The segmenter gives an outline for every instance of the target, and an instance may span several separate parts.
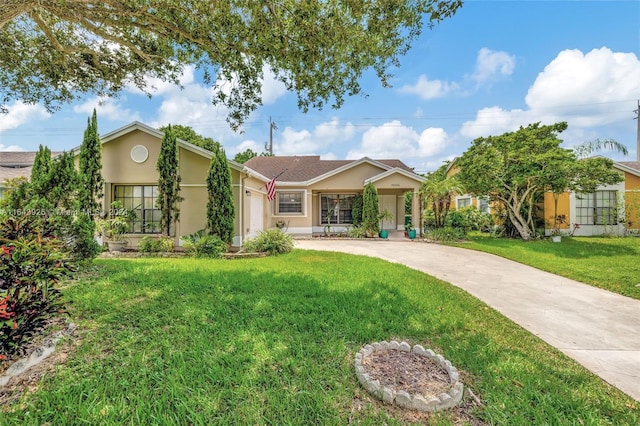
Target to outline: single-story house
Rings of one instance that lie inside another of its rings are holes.
[[[420,223],[420,215],[418,191],[424,179],[399,160],[375,160],[365,157],[358,160],[321,160],[319,156],[287,156],[283,157],[254,157],[245,164],[245,193],[251,201],[247,201],[248,220],[247,235],[252,236],[261,229],[279,225],[296,235],[316,235],[322,233],[328,224],[335,231],[346,230],[352,223],[352,209],[354,197],[363,192],[364,186],[370,182],[377,188],[380,211],[388,210],[392,218],[381,225],[388,230],[404,230],[405,202],[405,193],[410,192],[414,195],[412,199],[412,224]],[[276,176],[277,188],[274,199],[271,203],[266,199],[265,184]]]
[[[412,223],[419,223],[420,212],[417,193],[424,179],[399,160],[375,160],[367,158],[356,160],[321,160],[319,156],[255,157],[243,165],[229,160],[235,209],[233,245],[240,246],[244,240],[255,236],[262,230],[279,226],[286,232],[296,235],[309,236],[322,233],[329,222],[332,230],[343,230],[352,225],[351,213],[353,197],[362,193],[365,185],[371,181],[378,189],[380,208],[389,211],[394,219],[384,222],[384,229],[403,229],[405,213],[404,196],[406,192],[413,192]],[[131,246],[135,247],[143,236],[158,234],[160,227],[160,212],[156,207],[158,173],[156,169],[163,133],[140,122],[134,122],[102,136],[102,175],[105,181],[103,205],[106,212],[113,201],[121,201],[125,208],[135,209],[137,216],[131,234],[127,235]],[[178,139],[179,172],[181,176],[180,220],[175,226],[175,245],[183,245],[180,237],[192,234],[205,227],[207,196],[206,180],[212,152]],[[268,200],[266,185],[276,177],[275,199]],[[30,153],[30,160],[24,162],[26,167],[31,167],[35,153]],[[72,151],[79,155],[79,147]]]

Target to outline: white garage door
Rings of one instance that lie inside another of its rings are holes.
[[[254,192],[251,197],[250,208],[250,230],[247,236],[248,238],[252,238],[256,236],[259,232],[263,230],[264,222],[264,217],[263,196]]]

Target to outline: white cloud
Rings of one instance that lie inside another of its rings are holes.
[[[91,115],[95,107],[99,119],[106,119],[114,121],[125,121],[129,122],[134,121],[140,121],[141,119],[138,113],[123,107],[121,103],[116,99],[103,97],[95,97],[73,107],[73,111],[76,113],[83,113],[87,115]]]
[[[250,149],[258,154],[264,152],[264,148],[263,144],[260,144],[253,140],[246,140],[235,146],[225,146],[225,151],[228,158],[233,158],[237,154],[245,151],[248,149]]]
[[[479,85],[487,82],[491,80],[497,75],[508,76],[512,74],[514,70],[516,61],[514,56],[502,51],[493,51],[487,48],[482,48],[478,53],[476,61],[475,70],[471,77],[472,80],[476,81]]]
[[[567,121],[570,128],[587,128],[629,120],[631,110],[635,104],[634,98],[640,91],[640,61],[634,53],[614,52],[607,47],[599,48],[585,54],[579,50],[564,50],[557,55],[536,78],[525,98],[527,109],[504,110],[496,106],[481,109],[474,120],[464,123],[460,131],[461,136],[476,137],[516,130],[520,126],[524,126],[537,121],[548,124],[560,121]]]
[[[275,76],[271,68],[266,65],[263,68],[262,96],[262,103],[266,105],[272,104],[279,98],[287,93],[287,89],[283,83],[275,79]]]
[[[417,83],[413,85],[405,85],[399,89],[399,93],[416,94],[421,98],[426,100],[444,97],[450,93],[459,90],[460,86],[456,82],[451,83],[446,81],[438,80],[429,80],[425,74],[419,76]]]
[[[447,133],[442,128],[427,128],[419,134],[413,128],[405,126],[397,119],[379,126],[370,128],[363,134],[361,145],[356,149],[350,150],[347,155],[347,159],[356,159],[366,157],[377,159],[390,159],[399,158],[406,161],[410,160],[415,163],[417,159],[431,157],[440,153],[447,147],[449,140]]]
[[[277,155],[298,155],[317,154],[333,144],[347,142],[352,139],[355,133],[355,126],[349,122],[342,124],[339,119],[334,117],[330,121],[318,124],[312,132],[305,130],[297,131],[290,127],[286,127],[282,132],[281,136],[275,145],[274,150]]]
[[[607,46],[584,54],[579,50],[564,50],[539,74],[526,96],[525,100],[531,111],[544,112],[552,116],[570,121],[570,125],[585,127],[607,124],[630,117],[627,108],[613,108],[611,103],[636,97],[640,90],[640,62],[634,53],[613,52]]]
[[[7,106],[9,112],[5,114],[0,113],[0,133],[7,130],[14,129],[22,125],[36,121],[48,119],[50,115],[42,105],[36,105],[26,104],[20,101],[14,102],[14,104]]]
[[[0,152],[8,152],[13,151],[11,152],[20,151],[25,151],[25,149],[17,145],[12,145],[6,146],[2,144],[0,144]]]
[[[182,74],[179,79],[179,86],[176,86],[173,82],[164,81],[158,77],[148,76],[145,80],[148,92],[155,96],[159,96],[172,91],[176,88],[192,84],[194,81],[194,74],[195,68],[192,64],[184,68]],[[130,93],[140,95],[147,95],[138,88],[133,83],[129,83],[126,88]]]

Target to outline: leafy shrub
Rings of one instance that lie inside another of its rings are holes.
[[[427,230],[425,235],[427,239],[440,242],[456,241],[464,239],[466,235],[464,228],[458,228],[444,227],[442,228],[438,228]]]
[[[166,236],[156,238],[148,236],[144,236],[140,241],[138,245],[138,249],[140,252],[147,253],[172,252],[174,248],[173,238]]]
[[[0,360],[6,359],[17,352],[52,316],[64,312],[61,292],[55,287],[61,278],[75,270],[68,261],[68,257],[61,242],[50,233],[44,234],[26,218],[17,219],[5,218],[0,224],[0,265]]]
[[[472,206],[461,208],[458,212],[464,216],[464,220],[466,227],[470,230],[474,230],[486,232],[489,232],[494,225],[492,216],[488,213],[479,211],[476,207]]]
[[[260,232],[257,237],[250,239],[245,242],[245,251],[250,252],[255,252],[268,253],[273,255],[287,253],[293,249],[294,245],[293,237],[280,231],[279,229],[269,229]]]
[[[205,230],[200,230],[195,233],[187,236],[183,236],[182,238],[185,243],[184,247],[187,254],[198,257],[219,257],[228,250],[228,244],[220,239],[218,236],[209,235],[205,235]]]
[[[361,226],[352,226],[347,232],[347,236],[351,238],[365,238],[366,234],[365,229]]]

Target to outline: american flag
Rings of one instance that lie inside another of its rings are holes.
[[[274,178],[266,183],[267,199],[270,201],[274,200],[276,195],[276,179],[274,176]]]

